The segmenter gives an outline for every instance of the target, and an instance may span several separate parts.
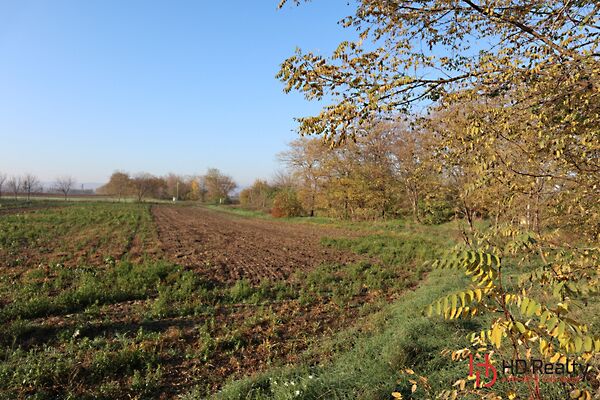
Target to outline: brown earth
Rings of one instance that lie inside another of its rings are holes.
[[[320,239],[325,236],[332,237],[351,236],[357,233],[334,228],[301,223],[293,223],[244,217],[224,212],[213,211],[200,207],[153,206],[152,213],[157,226],[160,245],[166,257],[170,258],[173,262],[202,273],[205,277],[220,283],[232,282],[244,278],[256,283],[265,278],[276,280],[287,279],[297,271],[306,271],[324,263],[346,263],[358,260],[355,254],[321,246]]]
[[[335,228],[309,224],[251,218],[195,206],[175,206],[156,205],[151,209],[157,227],[160,251],[163,256],[184,267],[195,271],[218,285],[231,286],[235,281],[244,278],[255,284],[264,279],[293,282],[295,271],[308,271],[324,263],[350,263],[364,258],[352,253],[325,247],[320,242],[322,237],[351,237],[358,233]],[[266,369],[272,362],[288,364],[298,361],[310,344],[356,321],[358,309],[350,305],[343,307],[322,298],[315,304],[303,306],[296,301],[275,301],[265,305],[223,305],[218,307],[213,317],[216,328],[215,337],[226,337],[231,329],[241,332],[243,345],[233,354],[219,348],[206,363],[195,359],[175,361],[165,369],[166,393],[182,393],[198,382],[210,391],[216,391],[227,379],[238,378]],[[204,317],[191,319],[185,323],[181,318],[163,322],[179,330],[183,343],[194,339],[196,326],[202,326]],[[246,326],[262,307],[267,307],[278,322]],[[374,299],[369,296],[353,299],[355,304],[369,303]]]

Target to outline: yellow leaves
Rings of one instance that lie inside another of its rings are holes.
[[[566,325],[564,321],[560,321],[560,323],[559,323],[556,331],[556,335],[554,336],[561,336],[564,334],[566,327]]]
[[[590,337],[588,336],[587,335],[583,341],[583,348],[585,352],[591,352],[593,348],[593,339]]]
[[[466,275],[471,277],[472,281],[476,283],[479,287],[486,289],[493,289],[496,285],[495,281],[498,276],[497,268],[499,268],[501,263],[500,258],[495,254],[478,251],[464,251],[451,253],[443,258],[435,261],[432,265],[436,268],[442,268],[463,269]]]
[[[516,321],[515,324],[516,327],[520,333],[524,333],[528,330],[527,329],[524,325],[524,324],[518,321]]]
[[[482,302],[484,294],[486,294],[490,289],[486,289],[477,288],[475,289],[451,294],[438,300],[434,303],[427,306],[425,310],[425,314],[430,317],[434,315],[441,315],[446,319],[466,318],[475,316],[478,312],[478,304]]]
[[[544,338],[540,338],[539,344],[540,352],[543,356],[547,357],[552,353],[553,349],[552,345],[545,339]]]
[[[500,348],[501,346],[502,339],[505,332],[505,328],[502,324],[498,323],[496,323],[489,332],[489,339],[492,344],[497,348]]]
[[[522,296],[517,300],[517,304],[519,304],[519,310],[521,314],[527,317],[531,317],[534,315],[543,315],[542,309],[542,305],[536,301],[528,297]]]
[[[423,376],[417,375],[411,368],[407,368],[400,372],[401,375],[408,375],[408,381],[411,385],[411,393],[415,393],[418,390],[419,386],[427,393],[430,393],[431,389],[427,378]],[[395,392],[391,393],[392,397],[396,399],[403,399],[403,395],[397,391],[393,391]],[[400,379],[399,383],[403,381]]]
[[[583,339],[579,336],[574,339],[574,344],[575,352],[580,353],[583,347]]]
[[[549,319],[546,328],[547,326],[548,331],[553,331],[554,327],[555,328],[559,321],[557,317],[555,316],[554,316]]]
[[[591,400],[592,398],[590,392],[586,390],[575,389],[570,392],[569,397],[570,399],[585,400]]]
[[[461,391],[464,391],[466,387],[466,380],[464,379],[459,379],[461,380],[457,380],[453,385],[454,387],[458,387]]]
[[[551,357],[549,361],[552,363],[555,363],[559,361],[561,357],[561,354],[557,352]]]

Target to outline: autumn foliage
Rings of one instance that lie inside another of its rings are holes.
[[[316,186],[322,210],[341,210],[343,216],[360,216],[366,209],[383,217],[405,202],[417,221],[450,205],[462,228],[463,244],[434,263],[437,267],[457,270],[471,278],[472,284],[463,291],[440,299],[428,308],[428,313],[449,319],[470,318],[484,313],[490,322],[486,328],[471,335],[472,347],[452,352],[454,358],[477,353],[483,349],[510,357],[542,358],[552,363],[569,358],[591,365],[595,377],[599,372],[600,335],[578,317],[600,282],[600,100],[600,7],[597,1],[454,1],[444,0],[404,1],[358,0],[355,13],[340,22],[353,31],[353,39],[343,42],[328,56],[300,50],[283,62],[278,76],[287,91],[297,90],[310,100],[331,100],[318,115],[300,118],[299,131],[306,135],[316,135],[333,148],[314,157],[306,144],[303,149],[305,163],[289,163],[303,179],[302,187],[312,195]],[[517,398],[517,392],[503,393],[458,382],[451,388],[427,398]],[[382,124],[401,120],[409,122],[411,139],[400,142],[400,154],[394,148],[395,135],[381,139],[385,153],[371,143],[393,130]],[[564,390],[570,398],[589,398],[599,388],[593,379]],[[542,390],[532,387],[520,394],[531,399],[545,398]],[[490,228],[480,229],[476,220],[487,219]],[[516,282],[506,277],[507,269],[520,276]]]

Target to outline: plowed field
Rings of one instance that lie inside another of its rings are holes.
[[[325,247],[320,244],[321,237],[340,237],[352,235],[351,233],[332,228],[306,224],[297,224],[243,217],[224,212],[217,212],[200,207],[153,206],[152,212],[158,227],[159,237],[164,254],[174,262],[202,273],[206,277],[220,283],[234,282],[243,278],[257,284],[262,278],[275,279],[286,279],[295,272],[310,270],[323,263],[343,263],[356,261],[357,257],[351,253]]]

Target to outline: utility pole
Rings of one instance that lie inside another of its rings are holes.
[[[176,186],[176,199],[179,200],[179,182],[177,179]]]

